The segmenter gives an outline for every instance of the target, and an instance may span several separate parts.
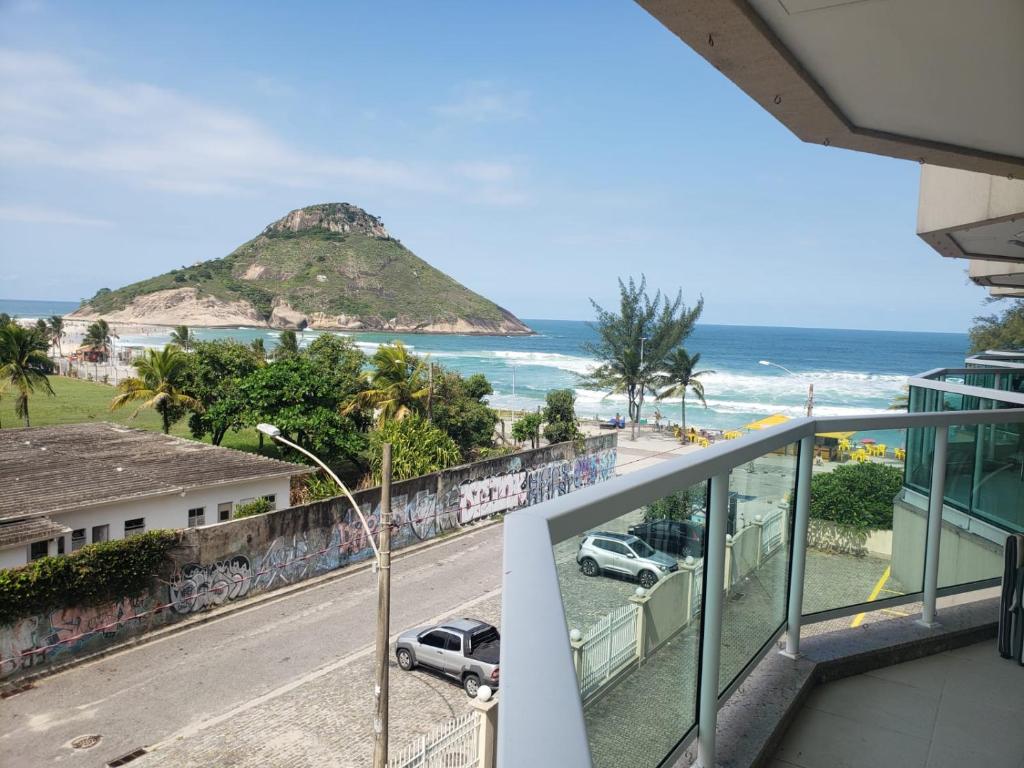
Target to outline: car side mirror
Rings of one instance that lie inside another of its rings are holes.
[[[631,553],[627,553],[627,558],[634,559],[635,559],[636,555],[635,554],[630,552]]]

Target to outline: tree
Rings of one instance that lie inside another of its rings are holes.
[[[263,338],[255,338],[250,345],[252,350],[261,357],[265,361],[267,357],[264,340]]]
[[[694,511],[705,511],[706,503],[707,486],[706,482],[701,482],[682,490],[672,493],[653,502],[644,508],[644,522],[651,522],[657,520],[668,520],[683,521],[690,520]]]
[[[976,317],[974,325],[969,332],[972,353],[993,349],[1008,350],[1024,350],[1024,299],[1015,299],[1002,313]]]
[[[179,325],[173,329],[170,335],[170,342],[177,345],[186,352],[189,352],[194,342],[194,337],[187,325]]]
[[[107,321],[101,318],[89,325],[83,339],[82,346],[102,356],[104,360],[108,358],[110,353],[111,331]]]
[[[14,322],[14,318],[4,311],[3,313],[0,313],[0,328],[1,328]]]
[[[48,341],[34,329],[28,329],[12,322],[0,327],[0,392],[12,387],[15,391],[15,411],[17,416],[23,420],[25,428],[30,426],[29,400],[38,387],[51,396],[55,394],[46,376],[53,372],[53,364],[47,356]]]
[[[529,439],[532,448],[536,448],[539,446],[540,434],[540,429],[544,419],[542,414],[534,412],[525,414],[513,424],[512,431],[513,438],[518,442],[524,442]]]
[[[60,316],[54,315],[49,318],[48,322],[51,345],[55,346],[60,357],[64,357],[61,346],[61,341],[67,335],[64,329],[64,319]]]
[[[573,441],[582,436],[578,426],[574,405],[576,397],[573,389],[561,389],[549,391],[546,396],[546,406],[543,412],[543,420],[547,422],[543,430],[544,438],[550,443],[556,443]]]
[[[182,381],[182,389],[196,400],[199,405],[189,417],[189,427],[193,438],[200,439],[210,433],[212,445],[220,445],[228,430],[238,430],[245,426],[249,407],[241,391],[242,381],[266,362],[249,347],[231,339],[195,342],[193,352],[187,355]]]
[[[277,346],[273,353],[275,359],[281,359],[293,356],[299,354],[299,349],[297,336],[293,330],[283,330],[280,334]]]
[[[583,378],[584,385],[613,394],[626,394],[634,439],[645,394],[650,391],[652,378],[656,372],[661,370],[670,351],[680,346],[692,331],[703,310],[703,297],[691,308],[683,303],[681,290],[672,301],[658,290],[652,299],[646,292],[646,279],[642,276],[638,286],[631,277],[628,284],[619,279],[620,305],[618,313],[607,311],[591,299],[598,318],[592,326],[600,340],[584,344],[584,349],[601,361],[599,367]]]
[[[874,462],[840,464],[834,471],[814,474],[811,484],[810,517],[831,521],[861,531],[876,529],[891,529],[893,520],[893,500],[902,487],[902,473],[896,467]]]
[[[356,394],[347,405],[344,412],[350,413],[360,409],[371,409],[376,412],[379,425],[391,420],[400,420],[410,415],[423,413],[429,393],[425,362],[409,352],[407,347],[399,340],[392,344],[380,346],[371,358],[371,370],[364,372],[363,377],[366,388]]]
[[[175,344],[166,344],[162,350],[146,349],[144,356],[133,363],[139,376],[126,379],[118,386],[119,394],[112,399],[111,410],[119,409],[132,402],[143,401],[133,416],[144,408],[151,407],[161,416],[164,434],[168,434],[172,424],[181,418],[188,409],[200,410],[202,406],[198,400],[182,391],[187,361],[186,354]]]
[[[232,514],[232,519],[239,519],[267,513],[273,511],[273,505],[266,497],[259,497],[249,502],[237,504],[234,508]]]
[[[905,385],[902,389],[900,393],[893,398],[888,407],[888,410],[901,411],[909,411],[909,385]]]
[[[384,443],[392,443],[392,478],[397,481],[432,473],[458,464],[462,459],[456,442],[441,430],[419,415],[412,414],[403,419],[394,419],[384,423],[370,435],[370,479],[375,484],[380,484],[382,475],[382,456]]]
[[[492,386],[483,374],[474,374],[465,379],[457,372],[446,370],[438,365],[433,365],[432,423],[452,438],[459,447],[463,459],[468,460],[478,457],[481,451],[493,447],[494,430],[498,420],[497,414],[483,399],[494,392]]]
[[[695,371],[700,359],[700,353],[689,355],[684,348],[680,347],[671,351],[666,358],[663,371],[654,375],[655,385],[665,387],[656,397],[660,400],[670,397],[679,397],[681,401],[682,440],[686,441],[686,400],[687,390],[691,391],[707,409],[703,384],[698,378],[716,372],[712,370]]]

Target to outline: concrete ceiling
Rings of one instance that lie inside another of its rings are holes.
[[[636,0],[643,7],[804,140],[938,165],[1024,179],[1024,0]]]

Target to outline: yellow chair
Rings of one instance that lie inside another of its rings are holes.
[[[887,447],[886,444],[877,444],[874,448],[873,455],[884,458],[886,454]]]
[[[840,438],[838,445],[839,450],[843,452],[849,452],[851,449],[851,444],[849,439],[845,438]]]
[[[705,448],[709,446],[710,442],[706,437],[698,437],[697,442],[700,447]]]
[[[868,459],[868,454],[866,450],[862,448],[859,448],[851,453],[851,459],[860,463],[865,463]]]
[[[897,460],[901,461],[905,461],[906,455],[905,449],[901,448],[895,448],[894,451],[894,455]]]
[[[728,431],[724,433],[723,437],[728,440],[736,439],[740,437],[741,433],[735,430],[731,430],[733,431]]]

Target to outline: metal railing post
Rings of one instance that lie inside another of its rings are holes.
[[[702,768],[712,768],[715,764],[715,735],[717,722],[720,668],[720,658],[726,551],[726,535],[728,523],[729,472],[712,477],[707,532],[707,552],[704,567],[703,626],[701,652],[701,676],[697,743],[698,747],[696,765]]]
[[[923,606],[920,624],[930,628],[938,626],[936,619],[936,605],[942,517],[944,498],[948,436],[948,427],[936,427],[929,499],[929,507],[924,567]]]
[[[792,565],[789,587],[786,642],[783,654],[795,659],[799,652],[805,572],[814,445],[814,436],[810,435],[801,440],[796,485],[796,503],[792,547]]]

